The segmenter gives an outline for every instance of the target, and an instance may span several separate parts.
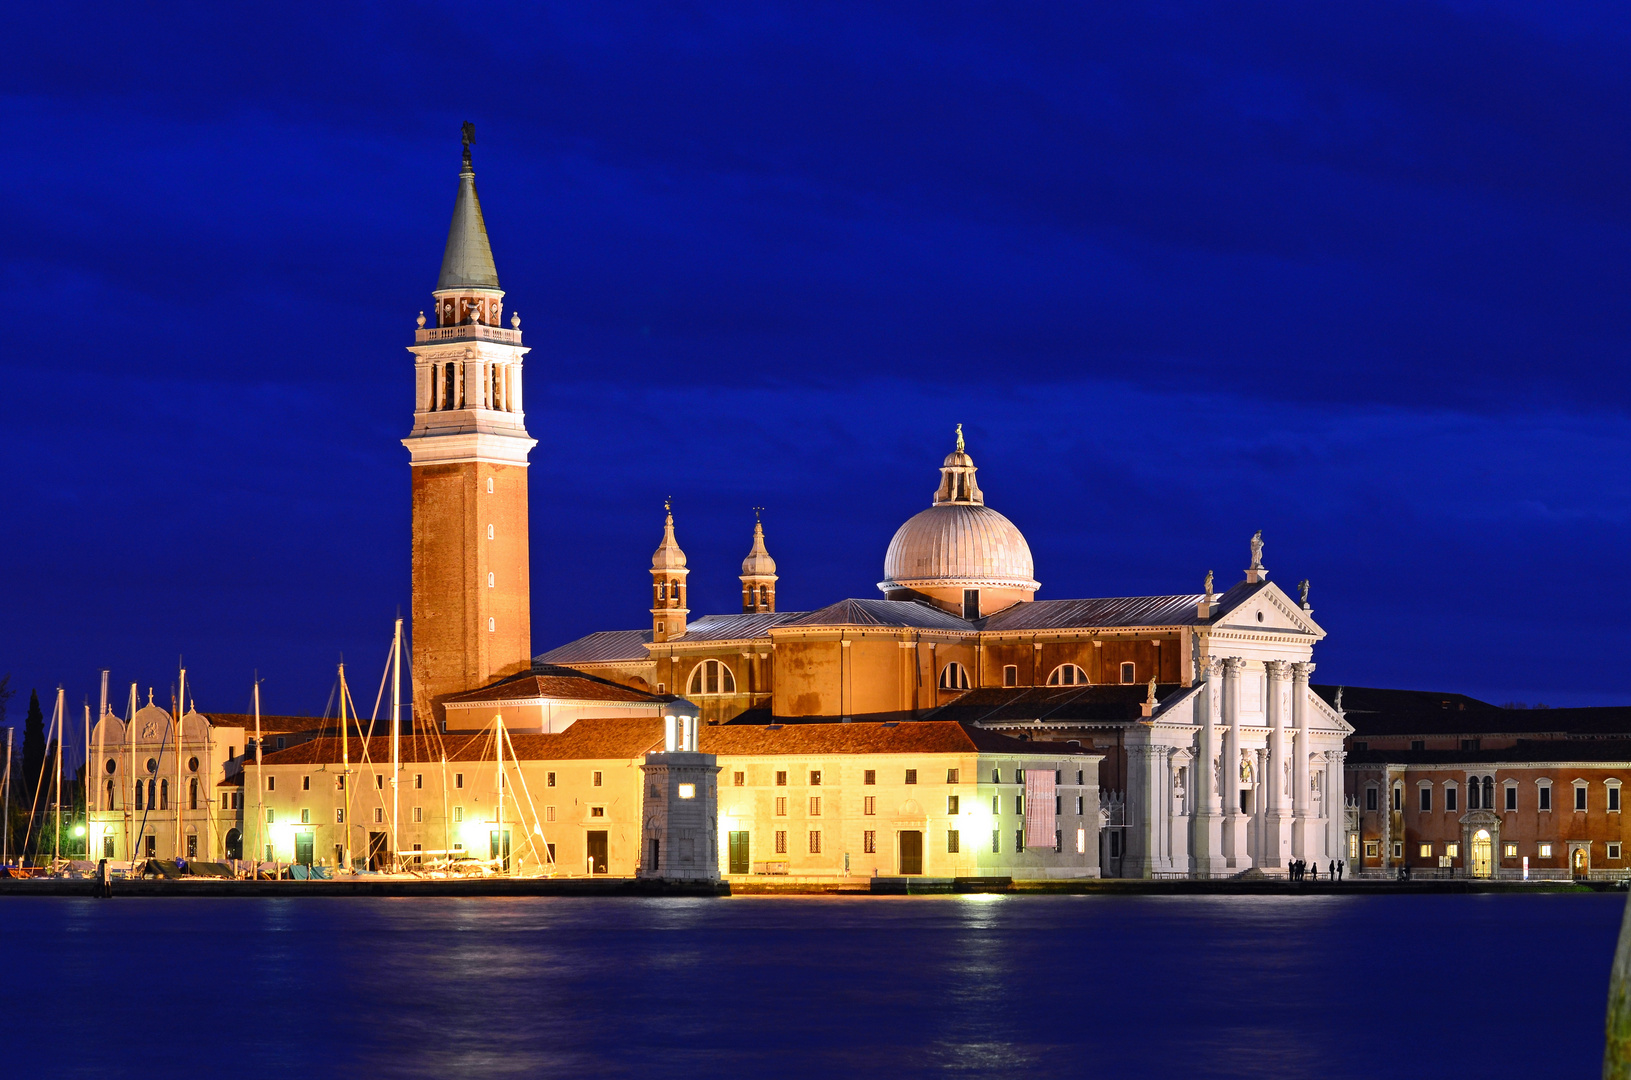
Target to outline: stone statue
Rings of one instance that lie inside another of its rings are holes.
[[[1283,761],[1283,784],[1282,786],[1283,794],[1289,796],[1293,794],[1292,787],[1292,770],[1291,761]]]
[[[1240,781],[1250,784],[1252,781],[1252,768],[1250,758],[1247,752],[1242,751],[1240,770]]]
[[[1262,531],[1258,530],[1250,540],[1251,560],[1249,569],[1262,570],[1262,552],[1263,548]]]
[[[1148,685],[1148,694],[1147,703],[1152,705],[1156,703],[1156,690],[1157,682],[1156,677],[1152,676]]]
[[[956,452],[962,454],[965,450],[965,443],[961,423],[956,424]]]
[[[1212,764],[1215,777],[1215,786],[1220,792],[1223,787],[1223,772],[1221,759],[1221,755],[1214,757]]]
[[[1311,771],[1310,780],[1311,792],[1317,795],[1320,793],[1323,779],[1323,770]]]
[[[1214,596],[1214,574],[1212,570],[1208,570],[1205,576],[1204,583],[1204,592],[1208,598]]]
[[[1340,713],[1343,711],[1343,700],[1344,686],[1339,686],[1334,699],[1334,709]]]
[[[1303,579],[1298,585],[1300,593],[1300,602],[1302,607],[1308,608],[1308,598],[1310,583],[1308,579]]]

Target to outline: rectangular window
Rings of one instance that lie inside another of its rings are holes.
[[[1607,858],[1612,861],[1617,861],[1621,859],[1621,844],[1618,842],[1609,842],[1607,845]]]
[[[775,839],[775,853],[780,854],[787,854],[787,834],[785,830],[776,830],[774,835]]]
[[[1412,740],[1409,748],[1413,751],[1421,751],[1425,749],[1425,744],[1424,740]]]
[[[1538,797],[1538,807],[1540,811],[1547,812],[1551,811],[1551,789],[1549,785],[1539,787]]]
[[[817,796],[813,796],[809,798],[809,816],[820,816],[821,812],[821,797]]]
[[[786,771],[777,771],[775,780],[776,786],[787,786],[788,774]]]
[[[1003,687],[1017,687],[1018,683],[1018,669],[1017,665],[1004,665],[1003,670]]]
[[[1447,843],[1445,846],[1445,855],[1451,859],[1459,858],[1459,843]]]
[[[1509,842],[1503,844],[1503,858],[1518,858],[1518,844]]]
[[[1432,854],[1432,845],[1428,843],[1419,844],[1419,857],[1423,859],[1431,858]]]
[[[343,773],[336,776],[336,786],[338,790],[343,790],[345,786],[345,777]]]
[[[414,776],[413,788],[417,789],[423,789],[423,774],[417,773]]]
[[[955,854],[960,852],[960,834],[958,830],[949,830],[947,834],[947,852]]]
[[[809,774],[809,786],[820,786],[822,781],[822,775],[820,770],[811,770]]]
[[[733,773],[733,786],[740,787],[745,786],[745,771],[737,771]]]
[[[1000,814],[1000,795],[992,795],[992,812],[994,816]]]
[[[1014,797],[1014,813],[1022,817],[1024,813],[1024,794],[1016,794]]]
[[[1542,859],[1548,859],[1552,858],[1552,844],[1548,843],[1543,843],[1538,846],[1538,857]]]
[[[375,774],[376,790],[382,790],[384,785],[384,779],[383,775]]]
[[[280,736],[276,738],[276,747],[281,750],[285,748],[285,738]]]
[[[1000,768],[993,768],[991,776],[991,782],[994,784],[1001,783],[1000,776]]]
[[[275,775],[269,775],[266,779],[266,791],[276,791],[275,783],[276,779]]]
[[[808,848],[810,853],[815,854],[821,853],[821,830],[811,830],[808,835]]]
[[[863,799],[863,816],[869,816],[875,815],[875,796],[865,796]]]
[[[960,770],[955,768],[947,769],[947,784],[954,785],[960,783]]]
[[[1454,786],[1447,786],[1445,792],[1445,810],[1452,813],[1458,809],[1458,789]]]
[[[552,788],[556,786],[556,772],[546,772],[546,787]]]
[[[1001,829],[993,829],[992,833],[991,848],[992,853],[1000,853],[1001,850],[1000,845]]]
[[[462,806],[454,806],[452,809],[452,819],[454,823],[463,823],[463,810]]]
[[[1575,811],[1585,811],[1587,808],[1587,788],[1583,785],[1579,785],[1574,788],[1574,807]]]
[[[1402,811],[1402,786],[1395,784],[1392,794],[1392,808],[1394,812]]]
[[[1014,849],[1016,854],[1023,853],[1025,849],[1024,830],[1018,828],[1015,832]]]
[[[1014,783],[1021,784],[1024,782],[1025,776],[1025,770],[1022,768],[1016,768],[1014,775]]]
[[[1480,749],[1480,740],[1477,738],[1465,738],[1461,740],[1461,749],[1464,751],[1476,751]]]
[[[423,819],[423,808],[419,806],[412,807],[412,820],[416,823],[422,823]]]
[[[274,824],[274,810],[269,808],[265,810],[267,824]]]
[[[1373,786],[1366,788],[1365,799],[1365,809],[1370,812],[1375,812],[1378,808],[1378,804],[1377,789]]]
[[[383,807],[376,807],[374,810],[374,823],[383,823]]]
[[[959,813],[959,796],[955,795],[951,795],[947,797],[947,813],[950,815],[955,815]]]
[[[1505,810],[1510,812],[1517,810],[1517,786],[1514,784],[1508,784],[1505,788]]]
[[[1429,787],[1423,787],[1419,789],[1419,810],[1424,813],[1432,811],[1432,789]]]
[[[345,812],[343,808],[336,808],[335,812],[336,818],[336,824],[345,825]]]
[[[606,815],[604,806],[590,806],[590,818],[604,818]]]
[[[863,852],[870,854],[876,853],[876,833],[872,830],[867,830],[863,832]]]
[[[545,810],[545,816],[544,821],[553,823],[556,819],[556,809],[554,805],[546,805]]]
[[[603,772],[597,770],[592,772],[592,787],[603,787]]]
[[[905,784],[914,785],[917,783],[917,769],[907,769],[905,772]]]
[[[1076,783],[1079,786],[1084,783],[1084,774],[1083,770],[1077,770]],[[1090,747],[1093,744],[1089,743]]]
[[[876,770],[864,770],[863,783],[866,785],[876,785]]]
[[[308,775],[302,777],[302,791],[310,791],[310,776]]]
[[[300,812],[300,820],[302,824],[309,824],[311,820],[309,808],[302,808]]]
[[[1607,790],[1607,807],[1610,812],[1618,812],[1620,809],[1620,787],[1610,786]]]
[[[1076,831],[1076,852],[1079,856],[1085,854],[1085,850],[1086,840],[1085,842],[1086,833],[1085,829],[1079,828]]]
[[[696,785],[689,783],[678,784],[677,791],[678,798],[683,799],[691,799],[695,798],[696,790]]]
[[[787,799],[784,795],[783,797],[776,797],[775,802],[775,816],[787,816]]]
[[[455,773],[455,789],[463,789],[464,785],[464,773]]]
[[[1084,797],[1079,795],[1075,797],[1075,813],[1079,816],[1084,813]]]
[[[1399,859],[1403,857],[1403,841],[1395,841],[1392,846],[1392,858]]]

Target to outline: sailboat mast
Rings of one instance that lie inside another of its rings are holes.
[[[85,858],[89,860],[90,854],[91,765],[90,728],[90,711],[87,697],[83,704],[84,724],[84,758],[83,779],[85,815],[84,827],[85,831]]]
[[[104,755],[106,730],[104,721],[108,713],[108,697],[109,673],[108,669],[102,669],[98,720],[97,759],[99,768]],[[89,760],[87,763],[87,859],[91,853],[90,805],[89,794],[91,789]],[[111,797],[104,810],[109,811],[113,810],[113,801]]]
[[[262,775],[262,748],[261,715],[258,672],[256,672],[253,690],[253,703],[255,718],[255,753],[257,798],[256,803],[256,826],[255,835],[256,839],[255,858],[257,865],[262,853],[262,833],[264,817],[263,806],[264,781]]]
[[[135,734],[134,720],[138,704],[138,684],[133,681],[130,688],[127,723],[128,766],[127,770],[132,784],[132,791],[126,799],[126,815],[125,844],[126,858],[133,861],[137,856],[133,845],[140,837],[133,838],[131,834],[135,819],[134,813],[135,805],[139,798],[136,794],[136,788],[142,782],[136,771]]]
[[[176,784],[172,794],[176,812],[175,821],[175,839],[172,857],[179,860],[182,856],[182,840],[183,828],[182,805],[182,718],[184,714],[186,695],[185,680],[186,670],[183,666],[180,670],[179,681],[180,693],[173,717],[173,726],[175,737],[175,770]]]
[[[494,854],[499,861],[500,870],[504,868],[505,840],[503,826],[504,783],[502,750],[503,739],[502,714],[495,714],[495,758],[497,797],[497,805],[495,843],[497,850]]]
[[[56,803],[56,823],[54,831],[53,864],[60,859],[62,796],[62,745],[64,734],[65,702],[65,690],[59,685],[55,713],[56,741],[55,765]]]
[[[0,866],[6,865],[9,858],[9,812],[11,800],[12,731],[11,727],[6,728],[6,760],[3,781],[3,805],[3,833],[0,833]]]
[[[351,793],[346,705],[348,695],[343,661],[339,666],[340,696],[340,717],[342,752],[342,777],[341,782],[343,794],[342,833],[342,870],[350,870],[351,864],[350,838],[351,832]]]
[[[391,843],[392,870],[396,869],[399,859],[399,822],[400,718],[401,708],[400,685],[402,620],[399,616],[395,621],[392,657],[391,781],[392,790]]]

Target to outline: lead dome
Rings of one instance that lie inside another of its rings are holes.
[[[944,609],[972,618],[1032,599],[1040,584],[1034,579],[1033,558],[1023,534],[1005,516],[986,505],[976,480],[977,469],[965,448],[960,424],[955,449],[943,460],[941,482],[930,507],[911,517],[899,528],[888,546],[880,589],[891,599],[924,599]]]

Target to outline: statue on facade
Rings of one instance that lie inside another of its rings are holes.
[[[1333,706],[1336,711],[1340,713],[1343,711],[1343,700],[1344,686],[1339,686],[1336,692]]]
[[[1263,548],[1262,531],[1258,530],[1250,540],[1251,556],[1250,570],[1262,570],[1262,554]]]
[[[965,442],[961,423],[956,424],[956,452],[960,454],[965,452]]]
[[[1209,569],[1206,573],[1203,586],[1206,597],[1210,600],[1214,595],[1214,572]]]
[[[1249,755],[1246,751],[1242,751],[1240,770],[1240,780],[1244,783],[1250,784],[1252,781],[1252,767]]]
[[[1157,681],[1155,676],[1152,676],[1148,685],[1148,695],[1146,703],[1152,705],[1157,704],[1156,693]]]
[[[1293,795],[1292,784],[1292,768],[1290,760],[1287,760],[1283,762],[1283,781],[1282,790],[1284,795],[1289,796]]]
[[[1310,583],[1309,579],[1304,579],[1298,583],[1300,595],[1300,603],[1302,607],[1308,608],[1308,598]]]

